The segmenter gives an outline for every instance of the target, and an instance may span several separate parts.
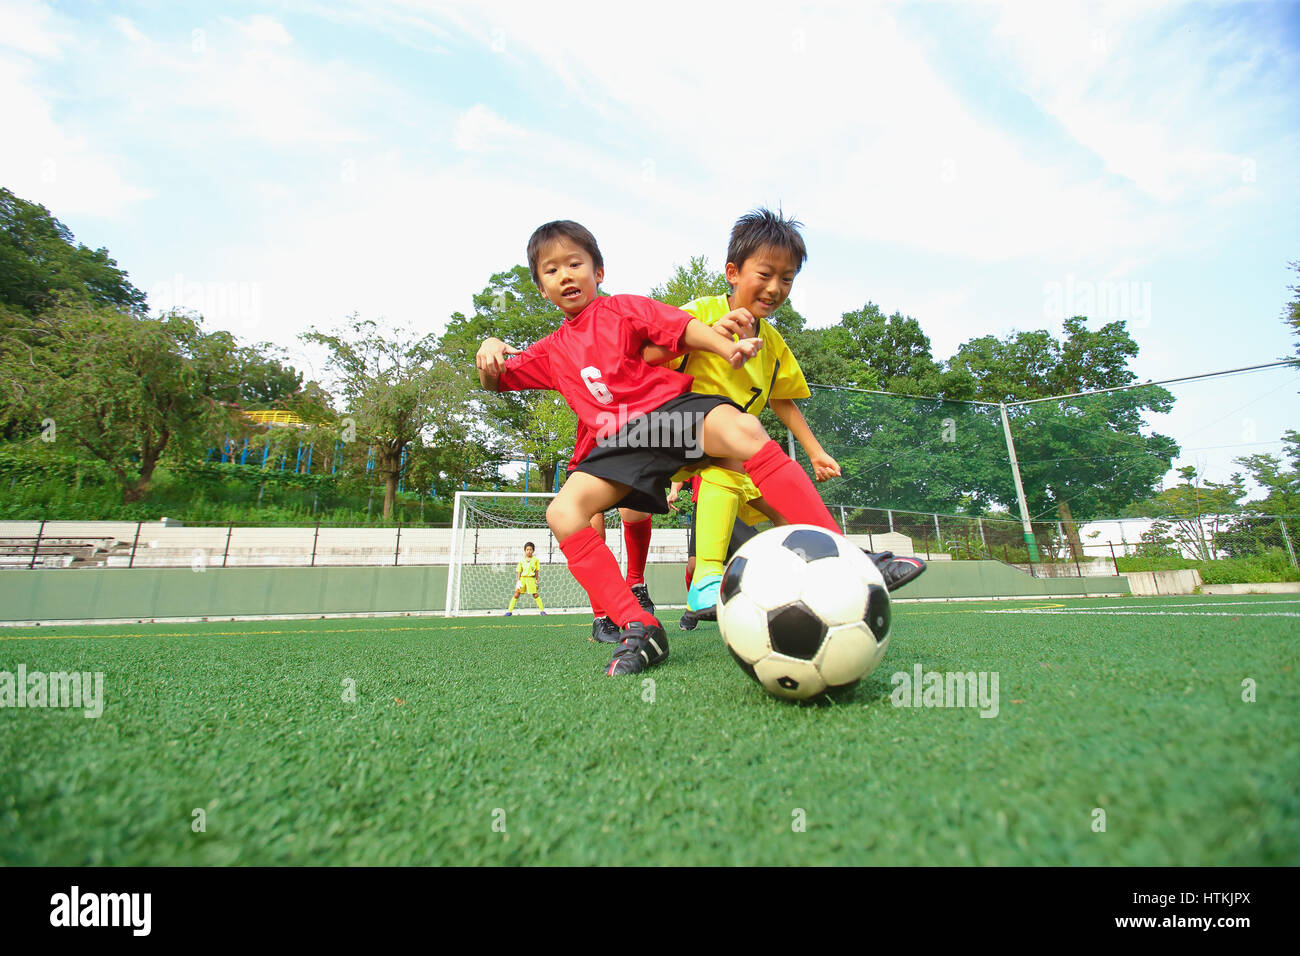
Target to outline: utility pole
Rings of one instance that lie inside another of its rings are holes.
[[[1023,533],[1028,552],[1029,562],[1033,564],[1039,561],[1036,544],[1030,520],[1020,472],[1011,432],[1005,403],[1000,403],[1001,418],[1022,521]]]

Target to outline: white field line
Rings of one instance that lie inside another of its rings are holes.
[[[1300,618],[1300,612],[1267,612],[1255,614],[1235,612],[1181,611],[1152,610],[1146,611],[1094,610],[1081,610],[1068,612],[1069,616],[1091,615],[1100,616],[1150,616],[1229,617],[1238,618],[1242,617],[1261,618],[1275,617]],[[1021,614],[1060,615],[1067,612],[1050,610],[1012,610],[990,611],[983,612],[989,614]]]
[[[1172,604],[1150,605],[1150,609],[1156,609],[1198,607],[1215,607],[1257,605],[1275,605],[1279,604],[1290,605],[1300,604],[1300,599],[1285,600],[1222,602],[1191,602]],[[1096,611],[1116,611],[1121,610],[1133,613],[1148,613],[1140,610],[1133,610],[1133,605],[1117,605],[1082,608],[1063,608],[1059,611],[1053,610],[1052,613],[1090,613]],[[987,611],[983,613],[998,614],[1026,613],[1029,609],[1004,609]]]

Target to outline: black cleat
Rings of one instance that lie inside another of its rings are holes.
[[[622,630],[623,638],[606,671],[609,676],[638,673],[663,661],[668,656],[669,650],[665,632],[658,623],[648,626],[639,622],[632,622]]]
[[[636,598],[641,608],[647,613],[652,615],[655,614],[655,606],[649,594],[647,585],[643,583],[631,587],[631,591]]]
[[[679,629],[688,631],[694,630],[700,621],[708,621],[717,622],[717,609],[715,605],[699,611],[686,610],[679,621]]]
[[[917,557],[896,557],[890,552],[871,553],[864,551],[880,571],[888,592],[893,592],[903,587],[921,575],[926,569],[926,563]]]
[[[616,644],[621,642],[622,638],[620,630],[609,617],[607,616],[593,620],[592,633],[589,640],[593,642]]]

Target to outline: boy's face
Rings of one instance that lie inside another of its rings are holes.
[[[597,288],[604,278],[604,268],[596,269],[589,253],[580,246],[566,239],[556,239],[544,248],[537,264],[537,271],[540,282],[538,287],[544,296],[570,316],[576,316],[597,297]]]
[[[530,546],[526,546],[524,550],[525,557],[530,558],[534,555],[534,549]]]
[[[797,272],[794,257],[786,250],[771,246],[763,246],[738,266],[728,261],[725,272],[727,280],[734,288],[730,301],[731,308],[746,308],[757,318],[766,318],[787,299]]]

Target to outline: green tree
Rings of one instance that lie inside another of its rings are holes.
[[[1130,513],[1159,519],[1143,537],[1145,542],[1171,550],[1177,550],[1204,561],[1213,560],[1218,553],[1217,540],[1232,516],[1241,512],[1241,499],[1246,494],[1241,474],[1233,474],[1231,482],[1224,484],[1205,480],[1192,465],[1177,469],[1182,481],[1130,509]]]
[[[884,390],[925,395],[937,393],[936,380],[940,370],[931,353],[931,343],[916,319],[896,312],[886,317],[874,303],[869,302],[860,309],[844,313],[829,342],[841,355],[871,370]]]
[[[1252,509],[1266,514],[1295,516],[1300,517],[1300,432],[1287,429],[1282,440],[1286,447],[1285,460],[1274,455],[1258,454],[1234,459],[1265,492],[1264,499],[1248,502]]]
[[[823,348],[808,350],[813,355],[853,356],[853,368],[867,367],[883,376],[884,389],[934,398],[818,390],[803,409],[816,435],[841,464],[845,477],[826,491],[835,500],[905,510],[980,513],[996,507],[1018,508],[997,404],[1129,384],[1135,379],[1127,364],[1138,348],[1121,323],[1109,323],[1093,333],[1082,316],[1066,321],[1064,342],[1045,331],[1011,333],[1008,337],[983,336],[964,343],[943,367],[936,364],[918,321],[896,314],[887,318],[871,303],[821,333]],[[1145,433],[1144,413],[1168,411],[1174,398],[1162,388],[1146,388],[1008,408],[1031,516],[1058,513],[1073,547],[1081,551],[1073,516],[1092,517],[1151,496],[1177,453],[1176,443],[1164,436]],[[834,382],[853,383],[847,369]]]
[[[285,352],[268,342],[242,346],[230,332],[217,331],[206,335],[195,346],[194,359],[204,393],[219,401],[248,409],[263,409],[277,407],[299,394],[302,386],[302,374],[284,363]]]
[[[1178,445],[1165,435],[1143,433],[1145,412],[1168,412],[1174,400],[1172,394],[1157,386],[1007,408],[1031,517],[1057,512],[1076,560],[1082,558],[1082,545],[1077,535],[1075,513],[1086,519],[1149,497],[1178,454]],[[1139,352],[1123,321],[1108,323],[1095,332],[1088,329],[1086,317],[1073,316],[1064,323],[1066,338],[1061,342],[1045,330],[1012,333],[1005,340],[987,335],[962,344],[940,378],[947,397],[990,402],[1021,401],[1129,385],[1136,379],[1127,362]],[[1014,499],[999,496],[1002,504],[1014,507]]]
[[[116,307],[141,316],[146,308],[145,294],[133,286],[105,248],[93,250],[75,241],[72,233],[43,206],[19,198],[7,189],[0,188],[0,306],[29,317],[54,306],[61,296],[86,303]]]
[[[577,417],[558,393],[540,392],[532,395],[531,413],[523,429],[517,434],[514,447],[538,466],[546,490],[554,489],[557,472],[568,460],[575,445]]]
[[[48,309],[25,322],[19,335],[0,342],[0,375],[6,383],[5,402],[9,416],[42,423],[42,440],[64,442],[105,463],[117,479],[126,503],[142,500],[149,492],[155,468],[165,453],[196,454],[211,437],[235,426],[232,413],[204,392],[195,354],[203,349],[199,319],[172,312],[157,319],[144,318],[113,308],[82,303],[70,303]]]
[[[1289,429],[1282,439],[1286,449],[1283,456],[1259,454],[1237,458],[1236,463],[1242,466],[1250,477],[1263,490],[1263,497],[1247,501],[1243,507],[1243,514],[1234,519],[1232,525],[1218,536],[1217,541],[1220,550],[1232,557],[1263,554],[1273,548],[1284,549],[1289,543],[1291,552],[1300,538],[1300,433]]]
[[[493,336],[522,349],[557,329],[564,315],[540,293],[525,266],[518,265],[492,276],[487,286],[473,298],[473,313],[468,316],[458,312],[452,316],[438,346],[449,360],[473,375],[475,354],[483,340]],[[536,392],[509,392],[493,395],[476,388],[465,399],[486,429],[485,439],[500,457],[511,457],[511,452],[533,455],[550,488],[557,470],[568,460],[573,448],[573,430],[577,421],[559,397]],[[561,424],[566,413],[571,420],[567,428]]]
[[[691,257],[687,266],[678,265],[673,275],[663,285],[652,288],[648,297],[670,305],[681,306],[697,298],[730,294],[731,289],[722,273],[709,268],[707,258],[703,256]]]
[[[404,480],[407,490],[417,491],[423,495],[432,495],[449,502],[455,493],[465,486],[478,487],[497,478],[501,454],[499,448],[470,437],[458,443],[450,441],[427,444],[421,440],[409,453]]]
[[[475,434],[475,417],[469,397],[471,386],[469,370],[451,360],[439,350],[438,340],[432,333],[421,336],[400,330],[386,334],[373,320],[363,320],[353,314],[345,327],[332,333],[306,332],[300,338],[329,349],[327,365],[339,380],[339,390],[348,410],[344,417],[360,445],[372,444],[375,449],[375,472],[385,487],[383,516],[391,519],[402,469],[402,451],[415,447],[463,447]]]

